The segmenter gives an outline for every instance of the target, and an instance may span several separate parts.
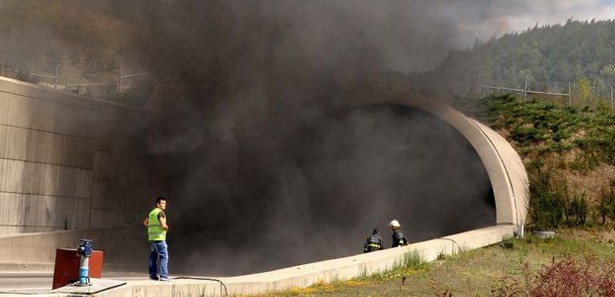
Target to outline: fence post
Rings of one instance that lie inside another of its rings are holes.
[[[611,110],[614,110],[615,110],[615,109],[613,109],[613,86],[611,86]]]
[[[527,75],[525,75],[524,78],[524,93],[523,91],[524,100],[527,100]]]
[[[482,84],[481,77],[481,73],[479,70],[478,77],[478,89],[479,99],[482,98]]]
[[[568,106],[572,106],[572,89],[570,87],[570,81],[568,81]]]

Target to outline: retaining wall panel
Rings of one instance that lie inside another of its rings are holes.
[[[92,209],[103,209],[110,206],[117,207],[119,206],[115,203],[122,203],[123,200],[127,200],[124,196],[124,191],[121,187],[115,186],[113,182],[109,180],[99,179],[95,179],[93,183],[92,196]]]
[[[11,192],[16,193],[21,192],[23,180],[22,178],[25,166],[25,162],[21,161],[12,160],[6,159],[0,159],[0,178],[2,178],[0,186],[0,192]]]
[[[0,86],[0,125],[5,125],[7,124],[6,120],[8,119],[9,103],[9,101],[7,97],[11,95],[6,93],[2,91]],[[0,85],[1,87],[1,83],[0,81]]]
[[[124,210],[97,209],[96,209],[92,209],[91,214],[92,226],[118,227],[123,226],[130,225],[141,224],[146,215],[146,211],[140,212],[132,212]]]
[[[12,193],[4,193],[0,192],[0,203],[3,207],[0,210],[0,225],[2,226],[0,229],[10,228],[14,228],[21,224],[23,211],[23,199],[21,199],[20,194]],[[6,230],[4,230],[1,233],[7,234]]]
[[[155,198],[159,196],[163,196],[164,192],[158,192],[154,189],[150,188],[144,184],[133,184],[127,188],[125,192],[126,202],[125,206],[127,210],[132,210],[145,212],[151,210],[147,207],[152,207],[153,209]]]
[[[95,150],[93,156],[93,177],[97,179],[104,179],[109,180],[113,178],[114,162],[113,156],[109,151]]]
[[[76,107],[63,105],[57,105],[54,114],[53,131],[58,133],[86,138],[91,137],[95,127],[92,123],[91,117],[93,116],[93,112],[81,109]]]
[[[28,130],[22,129],[6,126],[0,126],[0,157],[4,158],[22,160],[26,160],[26,147],[28,136]]]
[[[72,137],[58,134],[9,126],[0,126],[0,158],[4,158],[60,165],[91,168],[92,164],[91,141],[83,138]]]
[[[93,152],[92,141],[88,139],[75,137],[66,136],[62,138],[61,152],[57,153],[58,158],[62,161],[59,161],[64,165],[91,169],[93,166]]]
[[[84,197],[91,198],[92,182],[91,178],[92,174],[92,170],[78,168],[60,167],[62,183],[61,181],[62,190],[60,195],[65,196]]]
[[[64,137],[60,135],[29,130],[30,131],[21,131],[26,133],[28,138],[27,140],[26,155],[25,160],[37,162],[54,164],[58,165],[62,163],[62,159],[60,153],[62,151],[63,141]]]
[[[54,107],[52,102],[39,100],[26,97],[8,96],[9,104],[8,125],[45,131],[51,131],[53,127]]]

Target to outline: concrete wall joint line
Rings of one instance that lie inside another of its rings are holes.
[[[0,193],[13,194],[25,195],[38,196],[48,197],[61,198],[80,199],[89,199],[92,197],[76,196],[56,195],[42,194],[36,193],[18,192],[8,191],[4,191],[0,190]]]
[[[19,129],[23,130],[39,132],[49,134],[61,136],[78,139],[82,139],[86,140],[91,141],[95,138],[93,137],[89,137],[91,138],[71,134],[61,133],[48,130],[39,129],[27,127],[18,126],[14,125],[0,124],[0,126],[4,126],[5,127]]]
[[[28,225],[28,227],[45,228],[52,229],[52,231],[55,227],[47,225]],[[0,226],[5,227],[23,227],[23,225],[19,224],[0,224]]]
[[[53,163],[44,162],[27,160],[23,159],[8,158],[4,157],[0,157],[0,160],[21,161],[20,162],[35,164],[39,164],[55,166],[66,168],[80,169],[85,170],[89,170],[90,172],[94,168],[77,166],[68,165]]]

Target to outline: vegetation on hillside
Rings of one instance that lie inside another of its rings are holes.
[[[467,111],[502,134],[513,145],[524,161],[530,180],[530,227],[542,229],[551,229],[563,226],[588,226],[607,223],[615,220],[615,114],[601,104],[596,108],[588,107],[562,106],[543,100],[526,100],[510,95],[486,97],[469,105],[477,108]]]
[[[610,95],[610,88],[615,82],[615,21],[579,21],[570,19],[564,24],[537,26],[521,32],[514,32],[483,42],[477,41],[473,47],[450,51],[444,61],[434,70],[419,73],[397,74],[399,79],[410,81],[415,91],[425,95],[438,96],[479,94],[478,84],[509,88],[524,89],[526,78],[528,90],[568,93],[570,82],[572,95],[577,102],[588,103],[608,99]]]

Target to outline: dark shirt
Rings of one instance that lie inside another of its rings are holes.
[[[408,243],[408,241],[401,230],[397,229],[396,231],[395,229],[392,235],[392,243],[393,241],[392,247],[403,246],[407,245]]]

